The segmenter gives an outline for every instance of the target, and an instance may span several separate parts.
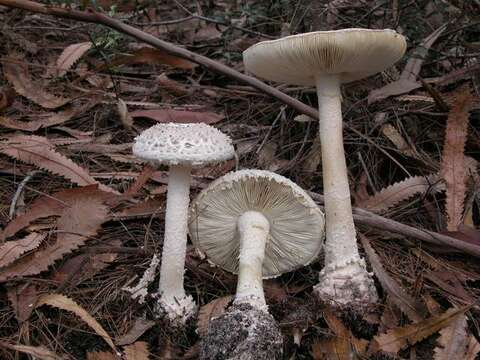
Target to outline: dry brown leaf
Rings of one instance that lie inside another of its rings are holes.
[[[68,70],[94,45],[90,42],[83,42],[81,43],[73,44],[68,46],[64,49],[62,53],[57,60],[56,64],[57,68],[57,72],[56,76],[60,77],[65,75]]]
[[[225,312],[230,302],[231,302],[233,298],[231,295],[215,299],[207,304],[202,306],[199,310],[197,321],[197,330],[200,337],[204,337],[207,335],[208,329],[209,324],[212,319],[219,316]]]
[[[130,114],[133,118],[140,117],[148,118],[156,121],[162,123],[167,123],[171,122],[176,123],[200,123],[213,124],[218,122],[222,120],[225,116],[214,113],[208,112],[196,112],[176,110],[164,109],[157,109],[153,110],[139,110],[131,112]]]
[[[6,267],[19,258],[23,254],[28,251],[35,249],[41,244],[46,237],[46,234],[42,234],[34,232],[19,240],[5,242],[4,244],[0,245],[0,268]]]
[[[26,65],[19,59],[10,58],[2,61],[4,74],[6,78],[12,85],[17,93],[23,96],[37,104],[45,108],[51,109],[55,109],[64,105],[71,101],[73,99],[59,97],[46,92],[43,87],[32,82]]]
[[[457,358],[460,359],[465,359],[465,356],[470,339],[473,336],[467,334],[467,317],[461,313],[451,324],[440,331],[440,336],[437,340],[437,346],[434,350],[434,360],[449,360]]]
[[[57,175],[64,177],[81,186],[96,184],[98,183],[94,178],[89,175],[87,171],[76,164],[71,160],[63,155],[55,151],[54,146],[48,139],[38,136],[17,135],[11,137],[4,141],[0,142],[0,152],[16,159],[36,166]],[[113,189],[100,183],[99,185],[100,188],[105,191],[115,192]]]
[[[386,211],[401,202],[409,199],[418,194],[424,194],[429,191],[434,192],[445,190],[444,184],[439,181],[439,176],[435,174],[427,176],[414,176],[393,184],[383,189],[372,196],[358,203],[357,206],[367,209],[373,212],[380,213]]]
[[[464,359],[462,360],[473,360],[477,359],[478,352],[479,354],[480,352],[480,344],[477,340],[473,335],[470,335],[469,339],[469,343],[467,344],[467,348]]]
[[[67,260],[59,267],[55,271],[51,278],[55,281],[62,283],[68,281],[77,285],[86,280],[91,278],[104,269],[117,259],[118,255],[117,253],[100,253],[98,254],[81,254],[73,257]],[[113,239],[101,244],[104,246],[120,247],[122,243],[119,239]]]
[[[136,178],[134,183],[129,187],[125,193],[127,195],[134,195],[138,193],[147,182],[156,170],[151,166],[146,164],[142,171],[137,178]]]
[[[156,324],[154,321],[148,320],[141,318],[136,318],[133,326],[127,333],[116,339],[115,343],[120,346],[128,345],[133,343],[142,335]]]
[[[150,217],[151,216],[156,217],[160,216],[165,205],[165,201],[158,199],[149,199],[145,201],[131,206],[123,210],[112,215],[111,220],[126,220],[130,219]]]
[[[4,117],[0,117],[0,125],[7,127],[11,129],[21,130],[31,132],[37,131],[38,129],[45,128],[61,124],[68,121],[74,117],[84,113],[97,104],[97,100],[93,101],[90,101],[84,105],[76,107],[72,106],[60,112],[54,113],[45,114],[45,117],[37,120],[29,121],[22,121],[8,118]]]
[[[118,360],[119,358],[114,354],[110,352],[104,351],[105,352],[98,351],[100,352],[87,352],[87,360]]]
[[[365,352],[368,344],[366,340],[356,338],[331,311],[324,311],[324,318],[330,329],[335,335],[334,337],[323,339],[317,339],[312,345],[313,356],[315,360],[319,359],[334,360],[349,360],[360,359]]]
[[[462,221],[462,217],[466,188],[467,171],[464,151],[467,133],[469,114],[474,98],[469,88],[467,88],[455,94],[454,100],[448,116],[445,136],[445,140],[440,168],[440,175],[445,179],[446,185],[446,198],[447,230],[452,231],[456,231],[458,226]]]
[[[6,109],[12,105],[15,99],[16,95],[15,91],[9,86],[5,86],[0,89],[0,111]]]
[[[471,305],[457,309],[452,308],[440,315],[431,317],[421,322],[390,330],[385,333],[375,336],[373,342],[373,348],[377,351],[383,351],[389,353],[395,354],[402,349],[415,344],[420,341],[434,334],[449,325],[452,321],[456,320],[457,316],[464,314],[471,306]]]
[[[380,259],[372,247],[367,237],[358,232],[358,236],[376,276],[381,284],[383,289],[387,292],[391,301],[401,309],[401,311],[407,315],[409,319],[415,322],[421,321],[427,314],[427,310],[425,306],[410,296],[400,284],[387,273],[383,267]]]
[[[375,89],[370,92],[368,96],[368,103],[370,104],[394,95],[400,95],[411,91],[422,86],[422,83],[415,81],[420,72],[423,63],[429,50],[434,43],[445,30],[447,25],[442,25],[423,40],[421,44],[419,44],[405,66],[399,80],[393,82],[379,89]]]
[[[14,309],[17,321],[22,322],[26,321],[30,316],[33,310],[38,297],[37,289],[35,284],[21,284],[8,288],[7,296]]]
[[[142,342],[140,341],[131,345],[125,346],[124,349],[126,360],[149,360],[149,356],[148,345],[146,342]]]
[[[400,133],[392,124],[386,124],[382,126],[381,130],[384,135],[396,146],[399,151],[405,155],[412,157],[416,157],[416,153],[410,146],[404,138]]]
[[[63,208],[61,215],[57,221],[56,240],[47,244],[38,250],[18,260],[11,265],[3,269],[0,273],[0,281],[5,281],[11,278],[20,277],[37,274],[48,269],[55,261],[60,259],[66,254],[78,248],[98,232],[101,226],[108,218],[108,207],[104,204],[105,200],[104,194],[101,192],[84,193],[78,192],[76,197],[68,199],[68,205]]]
[[[60,360],[64,358],[57,355],[43,346],[35,346],[21,345],[11,344],[1,341],[0,346],[16,351],[22,352],[22,353],[31,355],[38,359],[43,360]]]
[[[71,299],[63,295],[59,294],[45,294],[40,297],[37,302],[35,307],[37,308],[43,305],[47,305],[71,312],[79,317],[88,325],[95,331],[95,333],[102,337],[117,355],[118,351],[115,346],[111,338],[108,334],[98,322],[84,309]]]
[[[136,50],[131,54],[119,56],[113,59],[107,66],[109,67],[114,66],[136,64],[164,64],[172,66],[177,68],[189,70],[194,68],[199,65],[184,59],[169,54],[159,49],[151,47],[143,47]],[[104,68],[105,66],[100,67]]]

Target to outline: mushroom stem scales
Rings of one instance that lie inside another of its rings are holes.
[[[340,80],[339,75],[324,74],[317,76],[316,81],[319,109],[319,131],[322,155],[323,181],[325,201],[326,230],[325,259],[325,266],[320,273],[320,283],[315,287],[315,291],[324,299],[329,299],[339,303],[344,304],[357,301],[367,303],[375,302],[377,298],[376,292],[371,275],[367,272],[364,261],[360,257],[357,246],[355,226],[353,220],[347,169],[343,144],[343,129],[342,122]]]
[[[173,317],[178,316],[183,316],[186,314],[178,314],[176,310],[185,311],[189,313],[195,309],[192,296],[187,296],[183,287],[178,285],[184,283],[184,261],[186,253],[187,237],[188,210],[191,172],[191,166],[185,165],[171,165],[169,171],[168,190],[167,195],[165,221],[165,230],[159,286],[160,300],[161,304],[164,308],[174,312]],[[179,308],[178,304],[184,305]]]
[[[237,222],[238,229],[240,236],[239,263],[239,267],[237,289],[235,299],[235,304],[248,303],[260,309],[266,309],[266,305],[263,288],[263,276],[262,271],[265,252],[265,247],[270,227],[268,219],[261,213],[254,211],[248,211],[241,215]]]

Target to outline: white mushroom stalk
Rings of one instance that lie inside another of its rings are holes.
[[[371,303],[378,299],[371,274],[367,272],[365,262],[359,255],[352,212],[346,162],[343,145],[340,84],[360,79],[384,70],[402,57],[406,48],[405,38],[392,30],[345,29],[336,31],[322,31],[290,36],[276,40],[260,42],[247,49],[243,54],[246,69],[265,79],[297,85],[315,85],[317,89],[319,112],[319,128],[322,156],[323,189],[325,197],[326,229],[325,266],[320,275],[320,281],[315,290],[321,299],[340,305],[351,304],[359,305]]]
[[[238,229],[240,236],[239,265],[237,288],[235,298],[235,304],[248,303],[260,309],[266,309],[266,305],[263,288],[263,264],[265,253],[265,247],[270,227],[268,219],[260,213],[255,211],[248,211],[239,217],[238,222]]]
[[[230,138],[216,129],[205,124],[185,124],[167,123],[156,125],[146,130],[136,138],[133,148],[133,153],[140,158],[158,165],[162,164],[169,165],[169,174],[165,223],[165,229],[160,271],[159,289],[157,294],[158,300],[156,308],[158,314],[165,315],[175,324],[184,324],[195,312],[196,306],[192,296],[186,294],[184,287],[185,260],[187,243],[189,198],[191,174],[192,167],[199,166],[231,159],[234,155],[234,150]]]
[[[282,358],[282,347],[283,339],[280,329],[273,316],[269,314],[263,290],[263,279],[275,277],[308,264],[316,259],[323,246],[324,230],[324,215],[313,200],[300,187],[284,177],[268,171],[258,170],[241,170],[227,174],[216,180],[201,192],[191,205],[189,231],[192,241],[201,254],[205,255],[210,262],[238,275],[236,294],[232,305],[224,314],[210,321],[207,336],[202,339],[200,355],[200,359],[253,359]]]

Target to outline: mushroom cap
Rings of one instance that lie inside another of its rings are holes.
[[[219,162],[233,158],[235,153],[230,137],[224,134],[217,129],[204,123],[161,123],[148,128],[135,138],[135,142],[133,146],[133,154],[140,158],[157,164],[176,165],[184,165],[199,166],[211,163]]]
[[[212,263],[230,272],[237,273],[238,269],[240,238],[237,227],[237,220],[245,211],[256,211],[261,213],[269,220],[270,230],[266,243],[263,267],[263,278],[270,278],[306,265],[316,259],[323,246],[324,232],[324,216],[320,209],[304,190],[288,179],[272,172],[261,170],[241,170],[227,174],[213,182],[199,194],[192,204],[190,210],[189,232],[195,246]]]
[[[319,31],[289,36],[274,40],[257,43],[243,52],[243,57],[245,68],[257,76],[268,80],[296,85],[315,85],[315,78],[320,74],[338,74],[341,82],[345,83],[364,78],[384,70],[400,59],[406,51],[406,41],[404,37],[393,30],[387,29],[383,30],[361,29],[354,28],[331,31]]]

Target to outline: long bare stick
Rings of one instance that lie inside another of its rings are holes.
[[[227,66],[208,58],[154,37],[153,36],[101,13],[90,11],[79,11],[67,8],[53,7],[26,0],[0,0],[0,5],[21,9],[44,14],[104,25],[135,38],[178,57],[186,59],[204,66],[209,69],[250,85],[290,106],[300,112],[313,118],[318,119],[318,111],[257,79],[241,73]],[[402,234],[423,241],[431,243],[450,246],[469,254],[480,257],[480,246],[473,245],[457,239],[431,231],[419,229],[375,214],[360,208],[354,208],[354,219],[359,223],[371,226],[380,229]],[[324,201],[322,196],[314,194],[317,200]]]
[[[33,12],[39,13],[104,25],[120,32],[131,36],[146,43],[171,54],[191,61],[199,64],[215,72],[220,73],[234,79],[247,84],[271,96],[276,98],[300,112],[313,118],[318,118],[318,114],[317,110],[293,98],[253,77],[241,73],[229,67],[202,55],[195,53],[183,48],[157,38],[134,27],[101,13],[93,11],[80,11],[67,8],[48,6],[31,1],[25,0],[0,0],[0,5],[27,10]]]

